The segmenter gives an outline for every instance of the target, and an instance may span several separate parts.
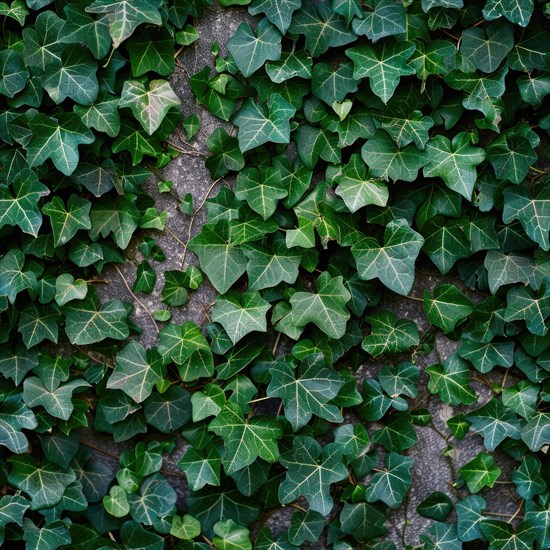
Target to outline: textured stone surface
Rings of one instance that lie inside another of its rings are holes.
[[[221,122],[200,108],[201,130],[192,144],[186,143],[183,133],[175,132],[170,142],[184,152],[163,170],[163,178],[175,182],[171,193],[162,194],[157,191],[158,177],[153,177],[145,184],[157,202],[156,207],[168,213],[167,231],[150,233],[168,256],[164,263],[152,262],[159,277],[153,294],[135,296],[129,291],[135,278],[136,265],[142,258],[137,248],[140,238],[135,239],[126,251],[129,261],[120,270],[110,269],[106,275],[109,283],[100,287],[104,298],[115,297],[135,304],[134,320],[144,329],[140,339],[145,346],[156,345],[158,326],[148,314],[157,309],[166,309],[160,298],[165,271],[184,267],[197,261],[194,255],[184,251],[189,238],[197,234],[206,218],[206,209],[202,208],[194,218],[182,214],[178,206],[187,193],[191,193],[195,207],[202,205],[208,196],[214,196],[222,185],[231,186],[234,182],[228,177],[214,184],[204,165],[207,137]],[[427,387],[428,376],[423,371],[419,385],[419,397],[412,403],[432,410],[435,427],[417,428],[419,443],[408,452],[415,460],[412,470],[413,486],[404,505],[389,514],[387,540],[393,540],[400,549],[406,544],[417,544],[419,536],[432,522],[416,514],[416,506],[433,491],[445,492],[454,500],[467,494],[453,486],[459,468],[483,449],[480,436],[470,433],[449,452],[446,437],[450,435],[445,422],[453,414],[450,408],[429,395]],[[213,60],[209,50],[213,41],[218,41],[224,54],[223,43],[247,16],[244,10],[211,8],[197,26],[202,38],[178,57],[172,84],[182,101],[184,117],[198,110],[188,84],[188,77]],[[217,294],[206,280],[196,292],[191,292],[188,303],[180,308],[171,308],[173,322],[190,320],[203,325]],[[421,301],[394,297],[383,301],[383,306],[392,310],[401,318],[411,319],[417,323],[422,335],[430,328],[423,314]],[[172,456],[167,459],[164,470],[178,492],[178,505],[184,507],[187,490],[185,479],[176,465],[186,447],[180,442]],[[445,358],[457,349],[457,343],[438,335],[435,350],[428,356],[418,355],[417,362],[422,369]],[[488,511],[513,514],[517,507],[511,486],[504,484],[488,504]],[[111,439],[94,433],[90,429],[88,441],[116,456],[134,443],[125,443],[114,447]],[[432,288],[442,280],[438,277],[419,274],[411,295],[421,299],[424,290]],[[271,516],[268,523],[276,533],[286,529],[293,509],[286,507]],[[358,382],[375,375],[383,364],[374,362],[363,366],[357,373]],[[503,469],[502,480],[510,480],[511,461],[497,452],[494,460]],[[489,391],[482,382],[473,381],[483,403],[489,396]],[[116,469],[116,458],[97,453],[98,458]],[[325,542],[320,540],[314,547],[323,549]]]

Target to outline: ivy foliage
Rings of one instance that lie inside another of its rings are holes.
[[[448,458],[467,436],[485,449],[460,461],[449,487],[439,487],[420,503],[416,512],[430,521],[418,548],[458,549],[471,542],[489,548],[550,548],[549,444],[550,302],[549,52],[548,5],[544,1],[380,0],[221,0],[222,6],[247,5],[254,22],[243,22],[227,42],[227,57],[213,46],[214,64],[191,75],[188,82],[198,104],[236,129],[220,126],[208,137],[206,165],[213,179],[235,179],[207,202],[207,222],[186,247],[198,257],[200,267],[166,271],[158,281],[155,267],[166,255],[145,231],[164,231],[168,213],[159,212],[141,185],[179,153],[166,140],[180,124],[190,141],[199,132],[199,116],[183,118],[170,80],[178,53],[199,39],[194,24],[212,0],[8,0],[0,2],[0,235],[0,481],[0,544],[45,549],[70,548],[292,549],[317,540],[336,550],[397,548],[386,536],[390,509],[407,509],[409,489],[415,482],[415,445],[430,428],[446,440]],[[116,299],[101,301],[95,287],[110,267],[121,263],[133,238],[141,255],[132,292],[148,294],[159,284],[165,308],[151,314],[162,325],[157,345],[145,350],[129,304]],[[171,315],[203,281],[203,272],[218,293],[207,325],[170,322]],[[114,469],[98,460],[87,438],[91,430],[128,445]],[[391,297],[421,301],[429,330],[395,314]],[[503,480],[516,493],[519,506],[506,519],[488,503]],[[438,332],[458,342],[457,351],[420,370],[420,358],[430,356]],[[268,519],[287,506],[293,510],[287,532],[272,534]],[[430,412],[439,402],[454,410],[443,429]],[[173,481],[184,477],[189,489],[182,509]],[[164,468],[163,460],[178,448],[178,473]],[[190,196],[179,205],[184,216],[199,212]],[[424,269],[441,282],[429,287],[418,273]],[[159,192],[170,192],[171,182],[159,182]],[[505,478],[504,457],[514,465]]]

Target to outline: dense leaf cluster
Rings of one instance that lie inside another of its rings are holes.
[[[550,491],[548,485],[550,334],[550,178],[548,174],[550,115],[544,96],[550,95],[548,5],[535,1],[389,0],[223,0],[221,5],[246,4],[256,23],[243,23],[227,43],[227,58],[214,47],[215,68],[206,67],[188,79],[198,104],[237,128],[234,134],[220,127],[208,138],[207,167],[213,178],[236,177],[207,203],[208,221],[189,245],[201,265],[166,272],[160,282],[149,260],[162,260],[165,254],[151,238],[142,239],[134,293],[150,293],[158,282],[166,308],[181,307],[206,276],[219,294],[206,326],[171,323],[169,308],[152,313],[163,324],[157,346],[146,349],[139,343],[130,305],[115,299],[101,303],[94,286],[107,265],[125,262],[124,251],[138,228],[164,230],[166,217],[140,187],[153,169],[162,168],[176,153],[164,142],[181,122],[190,140],[199,130],[196,114],[182,122],[178,99],[167,79],[174,70],[175,52],[199,38],[192,24],[210,0],[15,0],[0,4],[0,230],[3,240],[0,262],[0,478],[5,489],[0,501],[0,542],[35,548],[143,548],[292,549],[317,540],[336,550],[396,548],[385,537],[389,510],[404,507],[413,481],[414,449],[423,427],[435,428],[452,449],[471,430],[486,450],[461,463],[448,491],[431,493],[416,510],[434,522],[420,538],[421,548],[455,550],[474,540],[488,548],[550,548]],[[85,426],[135,444],[120,455],[116,473],[96,459],[81,442]],[[182,440],[186,447],[178,466],[190,489],[183,510],[176,507],[177,495],[162,460]],[[395,295],[420,300],[431,329],[422,332],[412,320],[398,318],[385,301]],[[498,481],[509,483],[519,498],[517,513],[504,519],[486,506]],[[421,371],[416,359],[431,352],[437,331],[459,342],[458,351]],[[441,433],[425,407],[431,394],[455,411]],[[266,522],[286,506],[294,509],[287,532],[273,535]],[[419,265],[441,281],[434,289],[415,283]],[[514,462],[512,477],[504,480],[496,450]],[[365,363],[376,366],[374,374],[356,383]],[[193,214],[192,200],[184,200],[181,211]],[[474,377],[489,386],[480,393]]]

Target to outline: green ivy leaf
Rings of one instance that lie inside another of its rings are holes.
[[[333,277],[327,272],[322,272],[316,282],[317,293],[301,292],[296,292],[289,301],[292,307],[292,323],[298,327],[302,327],[311,322],[331,338],[340,338],[345,334],[347,320],[351,317],[345,305],[350,300],[351,295],[345,287],[341,276]]]
[[[397,508],[404,498],[408,490],[412,483],[412,479],[410,473],[410,468],[414,462],[413,458],[397,454],[392,452],[386,455],[384,463],[385,465],[384,471],[374,474],[366,490],[366,501],[371,502],[381,500],[391,508]]]
[[[474,311],[474,304],[459,290],[454,285],[446,284],[442,284],[437,286],[433,291],[433,299],[430,295],[429,291],[424,291],[424,311],[430,323],[440,328],[446,333],[452,331],[458,322],[467,317]]]
[[[174,69],[174,38],[167,32],[153,32],[146,30],[128,41],[125,46],[129,53],[133,76],[138,77],[143,75],[150,71],[153,71],[162,76],[167,76],[173,73]]]
[[[372,11],[363,12],[362,18],[355,18],[352,22],[352,27],[355,33],[359,35],[365,35],[373,42],[377,42],[380,38],[398,35],[405,33],[407,29],[406,17],[404,6],[400,4],[396,4],[390,0],[374,0],[372,3]]]
[[[62,113],[54,119],[39,112],[29,122],[29,126],[33,136],[26,148],[29,167],[41,166],[47,159],[51,159],[56,168],[65,175],[70,176],[75,170],[79,161],[78,145],[92,143],[95,139],[93,133],[84,125],[75,113]]]
[[[209,429],[224,439],[224,455],[222,459],[225,470],[229,474],[234,473],[253,463],[259,457],[268,462],[276,462],[279,457],[277,441],[282,435],[282,430],[277,422],[267,417],[256,415],[249,419],[244,418],[240,407],[233,403],[228,402],[214,420],[210,422]]]
[[[520,497],[531,501],[535,496],[543,493],[546,489],[546,483],[541,474],[541,465],[540,461],[536,456],[527,454],[523,459],[521,464],[512,474],[512,480],[516,486],[516,491]]]
[[[29,443],[22,429],[34,429],[38,426],[34,413],[23,403],[8,403],[3,404],[2,410],[0,413],[0,444],[12,452],[18,454],[26,453],[29,448]],[[9,497],[5,496],[0,501],[0,529],[4,526],[6,522],[5,517],[10,513],[3,508],[5,501],[3,500]]]
[[[270,22],[277,27],[282,34],[285,34],[291,22],[293,12],[301,7],[301,0],[253,0],[247,11],[252,15],[257,15],[261,13],[264,13]]]
[[[159,474],[154,474],[146,479],[142,485],[139,494],[129,494],[127,498],[130,509],[130,513],[134,521],[148,525],[153,525],[159,521],[159,519],[168,516],[172,511],[176,503],[176,492],[166,480]]]
[[[453,508],[453,504],[450,498],[445,493],[437,492],[433,492],[417,506],[416,510],[421,516],[433,519],[437,521],[444,521],[448,516]],[[459,532],[459,538],[461,538]]]
[[[14,303],[17,294],[26,289],[34,289],[37,284],[36,274],[32,271],[23,271],[25,262],[25,256],[19,249],[13,248],[6,253],[0,261],[0,297],[3,296],[7,297],[10,303]]]
[[[380,246],[377,240],[371,237],[365,237],[353,246],[351,250],[357,265],[359,277],[364,280],[370,280],[378,277],[383,284],[398,294],[405,295],[409,293],[414,281],[414,267],[416,259],[424,242],[423,237],[413,230],[403,218],[390,221],[387,225],[384,236],[384,245]]]
[[[536,452],[541,449],[543,445],[547,445],[550,437],[550,413],[537,412],[521,430],[521,438],[527,445],[531,451]]]
[[[468,542],[478,539],[484,539],[484,535],[480,527],[481,522],[485,519],[483,515],[486,506],[486,502],[482,497],[475,495],[470,495],[459,501],[455,505],[458,519],[457,524],[458,535],[461,541]]]
[[[74,105],[74,110],[86,127],[91,128],[104,133],[111,137],[115,137],[119,134],[121,127],[120,117],[118,112],[119,98],[111,95],[101,95],[94,103],[85,106],[79,105]],[[77,169],[77,171],[83,167],[82,162]]]
[[[19,92],[24,89],[28,80],[30,75],[20,55],[17,52],[7,49],[0,52],[0,94],[7,97],[12,98]]]
[[[537,536],[537,530],[532,528],[528,523],[522,522],[515,528],[510,524],[506,522],[497,520],[490,520],[488,519],[481,522],[480,527],[487,538],[492,548],[496,550],[506,550],[514,548],[527,550],[533,547],[533,542]]]
[[[90,229],[92,227],[89,214],[91,206],[90,202],[75,195],[71,195],[67,202],[67,206],[63,203],[62,199],[56,196],[50,202],[43,206],[42,212],[49,216],[54,238],[54,246],[58,247],[67,243],[76,233],[80,229]]]
[[[42,216],[38,204],[41,197],[47,196],[50,192],[48,188],[38,180],[37,176],[32,170],[24,169],[15,176],[11,185],[13,190],[13,194],[6,185],[0,185],[0,229],[6,225],[15,226],[19,226],[22,231],[37,238],[42,222]]]
[[[267,328],[266,315],[271,306],[268,302],[262,299],[259,292],[251,290],[241,294],[231,291],[223,296],[218,297],[211,316],[213,321],[218,322],[222,325],[234,344],[241,340],[245,335],[255,331],[266,332]]]
[[[119,107],[127,107],[131,109],[135,117],[140,123],[144,130],[151,135],[159,128],[168,111],[172,107],[176,107],[180,104],[180,100],[173,90],[169,82],[162,80],[154,80],[150,81],[147,87],[139,81],[131,80],[127,80],[124,85],[119,102]]]
[[[250,538],[250,534],[249,530],[235,523],[233,520],[229,519],[229,520],[217,522],[213,527],[214,531],[217,536],[212,539],[212,542],[218,550],[252,550],[253,547]]]
[[[406,319],[401,319],[397,320],[396,315],[389,311],[384,310],[365,317],[365,320],[371,324],[371,333],[365,337],[362,343],[362,348],[374,357],[383,354],[395,354],[406,350],[413,346],[419,345],[419,335],[417,326],[414,322]]]
[[[95,292],[90,289],[86,298],[75,304],[69,304],[64,307],[66,325],[65,329],[70,342],[77,345],[90,344],[98,342],[106,338],[112,338],[116,340],[125,340],[129,334],[127,322],[127,311],[119,300],[111,300],[101,305]]]
[[[507,407],[525,419],[529,421],[534,414],[536,409],[537,400],[539,392],[539,386],[527,380],[521,380],[519,383],[504,389],[502,395],[502,403]]]
[[[524,27],[528,26],[533,10],[533,4],[532,0],[487,0],[483,12],[484,17],[488,20],[499,19],[502,15],[510,21]]]
[[[281,455],[280,462],[287,470],[285,479],[279,487],[279,499],[282,504],[290,503],[300,496],[304,496],[308,501],[309,509],[325,516],[333,509],[333,500],[329,493],[330,484],[344,480],[348,475],[347,469],[342,462],[341,452],[338,445],[333,443],[322,448],[320,444],[312,438],[307,436],[294,437],[292,450]]]
[[[96,13],[107,14],[109,25],[109,30],[113,43],[113,48],[118,48],[122,42],[132,35],[135,30],[140,24],[147,23],[155,25],[162,25],[162,19],[159,10],[161,6],[161,0],[124,0],[120,1],[104,0],[95,0],[93,3],[85,8],[88,13]]]
[[[338,408],[328,402],[337,396],[343,385],[343,380],[339,374],[326,366],[320,361],[312,359],[298,368],[293,361],[280,360],[273,363],[269,370],[271,378],[267,391],[268,396],[281,398],[284,405],[284,414],[296,432],[308,423],[311,418],[315,415],[328,421],[337,423],[342,422],[342,415]]]
[[[431,525],[426,534],[420,536],[420,541],[424,543],[424,550],[437,550],[441,549],[448,550],[458,550],[462,547],[462,543],[458,538],[456,524],[446,522],[444,523],[436,523]]]
[[[267,18],[263,18],[259,23],[255,34],[248,23],[242,23],[234,34],[227,42],[227,48],[232,55],[241,73],[246,77],[250,76],[268,60],[274,61],[279,59],[281,52],[281,33],[271,24]]]
[[[220,486],[221,459],[218,451],[212,448],[206,451],[200,452],[192,447],[190,447],[178,463],[178,465],[185,473],[189,483],[193,491],[198,491],[207,485]]]
[[[481,452],[474,458],[459,469],[459,473],[466,483],[468,490],[472,493],[478,492],[485,487],[492,487],[500,475],[501,471],[499,467],[493,464],[493,457],[487,453]],[[483,522],[479,525],[483,530]]]
[[[414,74],[414,69],[406,63],[415,50],[414,44],[407,42],[399,42],[387,39],[381,46],[377,46],[365,44],[346,50],[346,55],[351,58],[354,63],[353,77],[357,80],[367,76],[372,92],[376,95],[386,104],[393,95],[400,81],[401,76],[406,76]]]
[[[470,372],[466,362],[461,359],[458,355],[452,354],[440,364],[430,366],[426,370],[430,377],[428,388],[431,393],[438,393],[443,402],[453,405],[463,404],[467,405],[473,403],[477,400],[477,396],[473,390],[469,387],[470,376]]]

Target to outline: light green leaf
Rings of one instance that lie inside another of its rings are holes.
[[[228,402],[214,420],[210,422],[209,429],[224,439],[224,454],[222,459],[225,470],[229,474],[237,472],[255,461],[258,456],[269,463],[276,462],[279,457],[277,441],[282,435],[282,431],[278,423],[268,417],[255,415],[245,419],[239,406],[233,403]]]
[[[330,422],[338,423],[342,421],[341,411],[334,405],[328,403],[335,398],[343,385],[343,380],[337,372],[325,366],[323,361],[310,360],[298,368],[294,362],[281,359],[273,363],[269,370],[271,376],[271,380],[267,389],[267,394],[272,397],[278,397],[282,399],[284,406],[283,412],[295,431],[306,425],[314,414]]]
[[[487,453],[481,452],[474,458],[459,469],[459,473],[466,483],[468,490],[472,493],[478,492],[485,487],[493,487],[501,472],[500,468],[493,464],[493,457]],[[481,528],[483,528],[483,523],[480,524]]]
[[[119,107],[129,107],[138,121],[146,132],[151,135],[159,128],[168,111],[172,107],[176,107],[180,104],[180,100],[173,90],[169,82],[162,80],[153,80],[149,82],[147,86],[136,80],[126,80],[124,84],[119,103]]]
[[[126,491],[122,487],[115,485],[110,488],[109,494],[103,497],[103,504],[106,511],[111,515],[117,518],[121,518],[129,514],[130,508],[128,503]]]
[[[213,526],[214,532],[217,536],[212,539],[212,542],[216,549],[223,550],[252,550],[253,547],[250,538],[250,533],[248,529],[237,524],[233,520],[230,519],[218,522]]]
[[[413,458],[397,454],[392,452],[386,455],[384,462],[385,466],[384,471],[375,473],[367,487],[365,495],[368,502],[375,502],[381,500],[391,508],[396,508],[400,505],[412,483],[412,479],[410,473],[410,468],[414,462]]]
[[[333,500],[330,494],[330,485],[348,477],[348,471],[342,462],[341,452],[338,445],[333,443],[322,448],[320,444],[309,436],[294,437],[292,450],[280,456],[280,462],[287,470],[285,479],[279,487],[279,499],[282,504],[290,503],[300,496],[304,496],[308,502],[310,510],[315,511],[325,516],[329,514],[333,507]]]
[[[213,321],[218,322],[222,325],[234,344],[235,344],[247,334],[254,331],[266,332],[267,328],[266,315],[271,306],[268,302],[262,299],[258,291],[251,290],[241,294],[234,291],[230,291],[223,296],[219,296],[212,312],[211,317]]]
[[[409,293],[414,281],[414,267],[416,259],[424,242],[423,237],[411,228],[404,219],[391,220],[387,225],[384,236],[384,245],[380,245],[377,240],[371,237],[365,237],[353,246],[351,250],[357,265],[359,277],[364,280],[379,278],[384,285],[398,294],[405,295]]]
[[[297,292],[291,297],[290,302],[292,309],[292,323],[301,328],[311,322],[331,338],[340,338],[345,334],[347,320],[351,317],[345,305],[352,297],[344,285],[342,276],[333,277],[327,272],[322,272],[316,282],[317,293]]]
[[[201,525],[199,521],[189,514],[186,514],[182,516],[174,516],[171,524],[170,535],[174,536],[179,539],[186,540],[191,540],[199,536],[201,532]]]

